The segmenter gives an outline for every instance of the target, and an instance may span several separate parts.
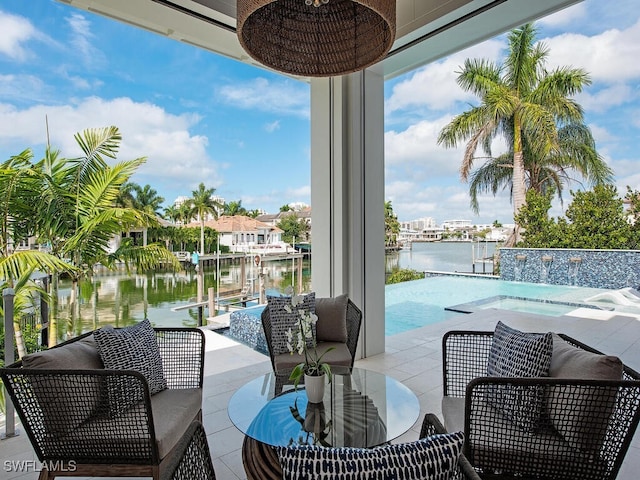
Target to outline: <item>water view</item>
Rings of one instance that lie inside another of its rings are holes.
[[[160,271],[146,274],[129,274],[124,271],[98,271],[90,281],[80,283],[79,308],[75,320],[71,320],[70,304],[71,282],[61,281],[58,310],[60,337],[77,334],[109,324],[120,327],[133,324],[147,317],[157,326],[197,326],[197,309],[175,311],[171,309],[193,302],[197,296],[196,271],[189,265],[186,270],[175,272]],[[472,271],[472,243],[415,243],[411,249],[387,254],[386,261],[387,274],[398,268],[409,268],[421,271],[430,270],[468,272]],[[210,286],[223,292],[243,288],[245,281],[242,277],[240,264],[221,264],[219,279],[216,277],[216,265],[205,267],[204,278],[205,296]],[[293,284],[298,285],[296,264],[291,260],[265,262],[265,288],[267,292],[278,292]],[[310,257],[303,260],[302,275],[303,290],[307,291],[311,289]],[[258,292],[258,273],[249,262],[246,266],[246,282],[251,284],[254,292]],[[489,255],[493,253],[495,245],[488,243]],[[481,269],[482,265],[476,265],[476,270]],[[489,264],[487,271],[492,270]]]

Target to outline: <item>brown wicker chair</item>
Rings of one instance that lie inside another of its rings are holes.
[[[333,366],[341,366],[349,368],[353,367],[356,353],[356,349],[362,321],[362,311],[349,299],[347,306],[346,318],[347,328],[347,337],[346,348],[332,351],[329,356],[325,357],[326,361]],[[266,306],[261,315],[261,319],[265,335],[266,342],[273,370],[276,375],[287,374],[290,370],[293,357],[289,354],[274,355],[272,345],[272,330],[271,319],[268,306]],[[331,345],[327,342],[318,342],[318,349],[321,351]],[[279,363],[282,358],[286,364],[284,368],[279,368]],[[335,364],[330,358],[337,360]],[[297,363],[294,359],[292,363]]]
[[[465,430],[464,454],[483,479],[512,479],[517,478],[595,480],[612,480],[616,478],[640,419],[640,374],[623,365],[623,378],[619,380],[587,380],[581,379],[487,377],[487,363],[494,332],[452,331],[445,334],[443,341],[443,413],[447,430]],[[522,399],[533,392],[540,392],[545,398],[539,424],[534,432],[524,431],[487,400],[498,389],[509,389],[510,394]],[[577,423],[589,443],[578,445],[565,435],[558,433],[568,428],[576,428]],[[565,335],[559,334],[562,339],[579,349],[597,354],[601,353]],[[589,417],[579,413],[582,408],[589,408]]]
[[[199,421],[194,421],[189,427],[176,446],[161,475],[161,480],[215,480],[216,478],[206,435],[204,428]]]
[[[22,360],[0,370],[0,374],[37,456],[43,466],[39,479],[52,479],[58,476],[142,476],[158,478],[170,453],[191,422],[203,418],[201,409],[204,355],[204,333],[194,328],[156,328],[155,331],[168,388],[151,397],[146,378],[135,370],[107,370],[89,362],[97,353],[89,350],[96,347],[90,332],[56,346],[45,352],[59,358],[87,358],[86,365],[77,359],[78,366],[56,369],[23,367]],[[114,413],[109,404],[110,400],[106,392],[109,386],[116,384],[120,386],[126,383],[127,391],[138,393],[143,400],[135,401],[123,412]]]

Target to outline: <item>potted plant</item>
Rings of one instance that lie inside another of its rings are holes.
[[[287,348],[292,354],[296,352],[304,357],[304,361],[294,367],[289,377],[293,382],[296,389],[303,377],[309,402],[314,403],[321,402],[324,394],[325,377],[330,384],[332,378],[330,365],[321,361],[325,354],[334,348],[332,347],[320,354],[318,352],[316,339],[314,333],[314,327],[317,321],[317,315],[305,309],[297,308],[303,301],[304,297],[300,295],[292,295],[291,300],[291,305],[284,308],[290,313],[297,312],[298,318],[296,330],[290,328],[287,332]]]

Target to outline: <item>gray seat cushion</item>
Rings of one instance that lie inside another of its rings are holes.
[[[52,438],[44,453],[54,458],[61,457],[73,450],[75,459],[82,464],[83,458],[91,458],[91,463],[95,463],[95,458],[103,455],[106,462],[118,455],[129,460],[138,458],[141,462],[148,461],[150,457],[148,433],[144,424],[145,412],[144,404],[140,402],[113,419],[106,416],[90,420],[63,438]],[[151,397],[152,408],[156,441],[160,459],[172,449],[194,419],[200,415],[202,400],[202,389],[167,389]],[[138,425],[139,429],[132,428],[132,425]]]
[[[317,346],[319,355],[334,346],[334,349],[326,353],[322,359],[323,362],[332,365],[350,367],[352,363],[352,359],[350,351],[345,343],[337,342],[319,342]],[[296,353],[286,353],[274,356],[275,372],[282,372],[291,369],[304,361],[304,356]]]
[[[586,471],[592,472],[606,469],[606,464],[597,457],[585,452],[578,451],[551,428],[541,429],[534,434],[525,432],[489,403],[478,398],[472,409],[479,415],[472,415],[469,432],[465,432],[470,451],[469,459],[476,468],[488,468],[505,472],[516,471],[524,475],[548,475],[554,478],[581,480],[583,476],[576,464],[583,465]],[[464,427],[464,398],[443,397],[442,408],[447,431],[455,431]],[[562,471],[562,464],[567,464],[567,472]],[[540,437],[538,442],[534,437]]]

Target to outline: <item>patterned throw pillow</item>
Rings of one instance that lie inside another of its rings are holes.
[[[548,377],[553,349],[552,333],[525,333],[498,322],[494,334],[488,360],[487,372],[489,376],[506,377]],[[501,411],[512,422],[524,431],[532,432],[539,426],[543,406],[544,392],[542,388],[538,386],[495,385],[488,393],[488,401]]]
[[[464,434],[460,432],[446,434],[434,435],[414,442],[388,445],[370,449],[346,447],[327,448],[320,446],[300,446],[276,447],[283,473],[283,480],[380,480],[395,479],[446,480],[454,478],[464,441]]]
[[[122,370],[133,370],[142,374],[147,381],[151,396],[167,388],[167,383],[163,373],[163,367],[155,332],[147,318],[143,321],[130,327],[115,329],[110,326],[106,326],[94,332],[94,336],[100,356],[104,364],[105,369]],[[143,392],[127,382],[127,377],[109,378],[108,391],[109,403],[112,415],[120,414],[132,405],[143,399]]]
[[[291,297],[285,296],[267,296],[267,299],[271,324],[271,344],[274,355],[286,353],[290,353],[287,347],[287,338],[286,334],[290,328],[295,331],[298,326],[298,321],[300,317],[298,311],[304,310],[315,314],[315,291],[304,296],[303,302],[295,308],[292,307],[291,313],[286,311],[285,307],[291,307]],[[308,340],[308,346],[311,346],[312,340]],[[315,327],[313,333],[315,339]]]

